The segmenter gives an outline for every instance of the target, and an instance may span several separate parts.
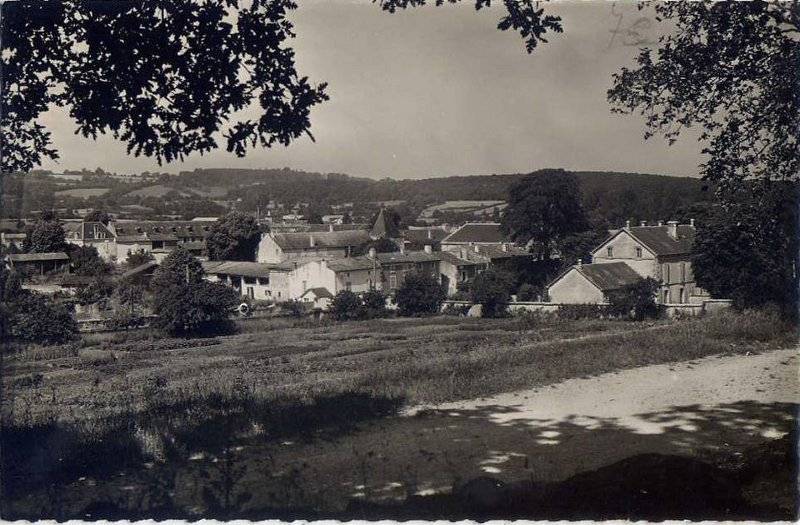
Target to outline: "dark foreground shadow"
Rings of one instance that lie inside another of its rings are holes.
[[[570,416],[557,421],[533,419],[517,406],[486,406],[469,410],[430,411],[413,417],[391,417],[399,407],[398,401],[350,393],[303,406],[265,407],[218,411],[206,399],[205,418],[190,416],[199,406],[179,406],[102,439],[65,448],[56,429],[40,434],[34,429],[3,429],[3,445],[21,447],[3,458],[3,518],[162,519],[170,518],[265,519],[546,519],[709,519],[794,520],[797,516],[796,404],[746,401],[713,406],[687,405],[656,413],[636,415],[635,420]],[[25,483],[9,489],[9,474]],[[53,469],[54,464],[69,464],[69,469]]]

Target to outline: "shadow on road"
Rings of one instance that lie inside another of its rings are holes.
[[[689,405],[623,419],[571,416],[558,420],[535,420],[519,406],[487,406],[466,410],[427,411],[412,417],[395,417],[396,401],[348,396],[324,401],[324,409],[307,413],[282,410],[276,422],[306,421],[310,426],[294,438],[289,434],[254,432],[268,420],[226,421],[223,413],[189,430],[154,426],[161,433],[148,438],[170,446],[162,457],[154,457],[146,436],[135,437],[135,429],[104,439],[130,442],[126,447],[139,447],[138,455],[123,455],[108,443],[92,442],[73,450],[61,448],[62,457],[47,459],[72,465],[68,476],[43,473],[40,455],[48,442],[33,447],[14,437],[32,456],[14,453],[19,463],[12,466],[4,454],[3,475],[24,476],[35,467],[24,492],[4,492],[3,518],[161,519],[210,517],[219,518],[457,519],[468,518],[595,519],[794,519],[796,515],[797,459],[793,431],[798,404],[747,401],[711,406]],[[91,459],[91,468],[67,455],[79,453]],[[11,444],[9,429],[3,429],[3,448]],[[193,444],[180,443],[189,435]]]

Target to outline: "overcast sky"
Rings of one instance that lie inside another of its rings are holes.
[[[311,120],[316,143],[305,137],[289,147],[253,150],[243,159],[221,150],[161,167],[146,157],[127,157],[124,146],[106,137],[95,142],[73,134],[75,126],[62,109],[47,113],[43,122],[51,129],[62,158],[58,164],[48,163],[41,167],[56,170],[100,167],[116,172],[177,171],[199,167],[289,167],[309,171],[345,173],[358,176],[406,178],[457,175],[526,172],[549,166],[580,170],[632,171],[696,177],[700,146],[688,135],[669,148],[661,137],[642,142],[642,118],[612,114],[605,97],[613,72],[626,65],[632,66],[638,40],[655,38],[655,32],[632,3],[570,2],[544,4],[548,12],[563,16],[564,34],[553,34],[529,56],[518,34],[495,29],[503,10],[501,5],[475,12],[473,0],[465,0],[463,5],[414,9],[389,15],[367,0],[300,0],[301,7],[292,14],[298,36],[294,43],[299,71],[315,82],[328,81],[331,100],[313,110]]]

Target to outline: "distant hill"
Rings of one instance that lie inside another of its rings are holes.
[[[364,203],[391,200],[404,200],[409,207],[420,209],[431,204],[459,200],[506,200],[510,186],[526,174],[459,176],[411,180],[373,179],[353,177],[341,174],[324,174],[283,169],[200,169],[189,172],[181,172],[173,184],[177,187],[229,187],[228,198],[242,198],[243,208],[273,199],[283,202],[317,202],[323,204],[334,204],[344,202]],[[625,220],[667,220],[696,203],[709,200],[713,192],[705,190],[706,184],[698,179],[636,173],[578,171],[574,173],[580,182],[584,205],[595,223],[619,224]],[[544,171],[558,177],[565,170],[551,169]]]

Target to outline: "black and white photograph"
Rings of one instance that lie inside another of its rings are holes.
[[[315,521],[795,521],[800,519],[798,480],[800,189],[800,1],[431,0],[0,0],[0,520]]]

